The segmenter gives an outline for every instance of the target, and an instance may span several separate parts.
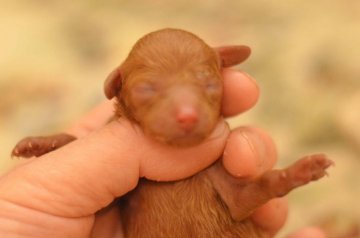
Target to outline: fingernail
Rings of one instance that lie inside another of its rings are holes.
[[[256,166],[259,168],[263,167],[265,163],[266,159],[266,147],[263,141],[259,136],[258,134],[250,130],[247,129],[241,132],[241,136],[246,140],[249,146],[249,147],[255,156],[256,158]]]
[[[241,73],[246,77],[250,79],[254,84],[257,88],[259,91],[259,86],[257,82],[254,78],[255,77],[253,77],[249,74],[245,72],[242,71]]]

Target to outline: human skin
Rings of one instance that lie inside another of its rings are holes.
[[[223,158],[224,167],[230,172],[244,176],[252,176],[272,168],[277,160],[275,147],[270,137],[260,129],[252,127],[241,127],[231,132],[223,121],[219,123],[212,135],[211,145],[199,145],[195,147],[178,149],[163,145],[144,136],[139,128],[123,119],[105,125],[112,112],[112,102],[104,102],[67,131],[80,139],[62,148],[33,160],[29,160],[0,177],[0,237],[121,237],[121,227],[118,222],[118,213],[113,208],[94,216],[98,211],[111,203],[113,199],[126,193],[135,187],[140,176],[160,181],[178,180],[192,175],[208,166],[225,151]],[[223,115],[228,117],[246,111],[256,103],[259,93],[255,81],[243,73],[227,69],[223,71],[224,83]],[[282,227],[286,219],[287,209],[286,200],[282,198],[272,200],[257,210],[252,216],[253,221],[262,229],[273,235]],[[306,236],[301,236],[296,233],[297,237],[322,237],[306,230]],[[187,154],[198,158],[197,162],[184,160]],[[132,148],[138,148],[140,143],[142,148],[136,151]],[[144,153],[148,155],[146,159],[142,158]],[[104,225],[103,220],[110,221]]]

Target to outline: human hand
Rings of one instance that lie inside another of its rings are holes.
[[[90,117],[86,117],[79,125],[69,130],[80,139],[62,148],[16,167],[0,178],[0,237],[113,237],[117,234],[121,234],[117,212],[106,212],[95,217],[95,213],[112,202],[117,197],[126,193],[135,187],[140,176],[161,181],[183,179],[203,169],[220,157],[227,141],[227,154],[224,158],[224,165],[231,172],[250,176],[272,167],[277,159],[272,140],[263,132],[254,128],[239,128],[229,136],[229,130],[224,122],[220,122],[212,135],[212,140],[198,146],[185,149],[171,148],[151,140],[142,134],[141,130],[123,119],[108,124],[99,129],[109,116],[112,107],[107,102]],[[258,97],[258,89],[254,81],[244,74],[229,70],[224,70],[225,95],[223,110],[224,116],[231,116],[244,111],[254,105]],[[277,199],[267,204],[254,213],[252,218],[261,228],[273,234],[283,225],[286,215],[287,207],[284,199]],[[255,166],[265,155],[267,159],[259,168]],[[257,143],[262,144],[263,154],[257,153]],[[196,161],[183,159],[196,156]],[[104,220],[113,222],[102,226]],[[110,236],[99,236],[103,231]],[[236,157],[242,159],[237,161],[230,159]],[[92,129],[98,129],[88,134]],[[234,149],[241,148],[241,152]],[[246,136],[249,131],[252,135]]]

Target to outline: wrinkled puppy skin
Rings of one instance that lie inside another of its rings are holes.
[[[146,134],[171,146],[191,146],[204,141],[214,128],[220,117],[222,94],[223,89],[220,69],[242,63],[250,54],[250,49],[245,46],[231,46],[212,48],[196,36],[186,31],[174,29],[164,29],[147,34],[137,42],[124,62],[109,75],[104,84],[105,95],[110,99],[116,98],[116,117],[124,117],[140,125]],[[187,179],[175,182],[157,182],[141,179],[136,189],[119,199],[118,203],[122,210],[121,215],[126,238],[205,237],[240,237],[247,238],[267,236],[262,230],[256,227],[248,217],[257,208],[273,198],[284,196],[293,189],[319,179],[326,174],[326,169],[333,163],[322,154],[304,157],[285,169],[268,171],[256,178],[246,179],[233,177],[223,167],[220,160],[201,172]],[[14,148],[13,155],[26,157],[39,156],[72,141],[73,137],[63,134],[45,138],[26,138]],[[55,148],[53,144],[53,140],[62,142]]]

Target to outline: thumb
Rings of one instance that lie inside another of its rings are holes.
[[[124,119],[110,123],[103,128],[69,144],[55,151],[33,160],[12,170],[2,177],[0,181],[0,198],[22,206],[53,215],[64,217],[74,217],[87,216],[93,214],[110,203],[113,199],[126,193],[136,186],[140,175],[159,180],[173,180],[183,178],[191,175],[206,167],[216,160],[222,152],[229,131],[225,123],[221,122],[209,140],[203,144],[193,147],[182,149],[171,147],[155,142],[143,135],[140,129]],[[196,162],[191,158],[196,158]]]

